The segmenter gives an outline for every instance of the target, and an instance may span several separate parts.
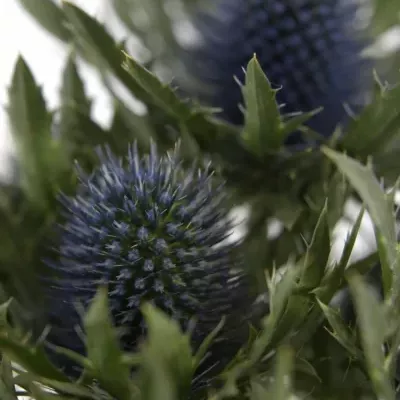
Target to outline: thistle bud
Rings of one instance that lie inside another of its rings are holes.
[[[279,89],[276,99],[284,114],[311,111],[322,106],[324,110],[309,121],[308,125],[322,135],[329,136],[337,124],[345,122],[348,115],[344,103],[356,112],[367,101],[372,76],[370,64],[361,53],[368,44],[368,38],[358,16],[361,9],[359,0],[327,0],[323,1],[303,0],[218,0],[207,11],[200,9],[194,19],[194,24],[200,35],[200,43],[183,54],[182,59],[189,78],[186,82],[199,82],[199,85],[181,83],[184,93],[196,97],[205,105],[222,108],[222,118],[239,126],[243,121],[243,114],[238,105],[243,103],[241,89],[236,80],[244,82],[244,70],[255,53],[273,88]],[[297,142],[299,138],[295,135],[288,142]]]
[[[140,309],[142,302],[151,302],[179,322],[184,330],[191,326],[191,320],[196,319],[192,336],[193,346],[197,347],[201,342],[217,325],[224,316],[234,315],[235,324],[242,324],[243,311],[250,302],[248,288],[240,259],[234,252],[238,244],[226,240],[233,227],[224,203],[226,195],[222,184],[216,184],[209,167],[202,169],[184,169],[176,153],[159,157],[154,145],[149,155],[140,157],[136,147],[132,146],[126,159],[118,159],[108,150],[100,154],[101,165],[88,177],[82,174],[76,196],[61,198],[65,221],[61,226],[57,258],[48,263],[55,273],[48,285],[51,330],[49,342],[82,353],[85,349],[74,326],[79,326],[80,320],[74,305],[79,304],[86,309],[101,284],[107,284],[112,317],[116,326],[121,329],[121,345],[126,350],[133,350],[137,342],[147,331]]]

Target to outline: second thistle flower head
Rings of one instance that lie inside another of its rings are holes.
[[[224,242],[232,228],[227,209],[223,206],[224,198],[223,185],[215,185],[210,169],[184,169],[175,154],[160,157],[153,145],[149,155],[140,158],[136,147],[132,145],[125,160],[118,159],[109,151],[100,154],[101,164],[90,177],[82,176],[77,195],[71,198],[63,196],[62,201],[65,211],[65,222],[61,227],[61,243],[58,249],[59,258],[50,264],[56,273],[50,285],[51,321],[56,328],[50,338],[53,343],[77,350],[76,343],[71,343],[72,328],[71,307],[78,302],[86,307],[95,294],[99,284],[108,284],[111,310],[116,326],[124,328],[123,344],[125,348],[132,348],[145,329],[139,306],[144,301],[151,301],[170,315],[185,329],[193,316],[197,321],[193,338],[202,340],[218,323],[223,316],[242,307],[248,293],[244,286],[244,277],[239,268],[240,264],[233,252],[236,244]]]
[[[190,85],[185,89],[188,95],[196,95],[205,105],[222,108],[222,117],[228,121],[239,125],[243,124],[243,115],[238,104],[243,103],[242,92],[234,77],[244,82],[244,68],[255,53],[261,66],[274,88],[281,88],[277,94],[277,101],[283,108],[282,113],[305,112],[323,106],[324,110],[308,121],[309,127],[326,136],[331,135],[336,125],[345,121],[348,116],[343,103],[349,104],[355,110],[364,105],[369,95],[371,64],[362,54],[369,43],[367,31],[359,20],[359,14],[364,11],[364,3],[359,0],[215,0],[210,7],[199,2],[199,11],[193,20],[202,40],[198,45],[183,53],[182,58],[190,80],[199,81],[198,85]],[[296,134],[287,144],[296,144],[299,138]]]

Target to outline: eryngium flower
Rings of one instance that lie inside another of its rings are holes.
[[[218,0],[206,11],[200,10],[194,19],[194,25],[200,34],[200,44],[184,53],[182,57],[191,82],[197,81],[198,85],[186,86],[183,80],[181,85],[185,94],[194,95],[206,105],[223,108],[222,117],[235,124],[243,124],[243,115],[238,105],[243,103],[241,90],[234,77],[244,83],[244,68],[255,53],[263,69],[274,88],[281,88],[277,94],[277,101],[282,107],[282,113],[305,112],[323,106],[324,110],[307,123],[311,128],[326,136],[330,135],[338,123],[346,121],[347,113],[343,104],[347,103],[355,111],[365,102],[370,84],[369,62],[360,55],[369,41],[357,18],[360,0]]]
[[[178,321],[185,330],[194,316],[196,320],[192,342],[196,347],[216,326],[223,317],[235,313],[235,324],[243,331],[241,316],[250,297],[238,256],[233,253],[238,244],[226,240],[232,229],[232,223],[223,204],[225,197],[223,184],[216,185],[209,168],[185,170],[179,161],[177,152],[159,158],[154,145],[149,155],[139,157],[136,146],[131,146],[126,160],[116,158],[109,150],[100,153],[101,165],[90,177],[81,174],[77,196],[71,198],[63,196],[61,200],[65,211],[65,222],[61,227],[58,261],[48,262],[56,274],[49,284],[50,323],[54,326],[48,340],[54,344],[84,353],[83,344],[73,327],[80,322],[74,306],[77,302],[86,308],[100,284],[108,284],[111,311],[116,326],[123,329],[121,343],[126,350],[133,350],[138,339],[145,333],[145,326],[139,307],[143,301],[150,301]],[[229,323],[224,333],[228,335]]]

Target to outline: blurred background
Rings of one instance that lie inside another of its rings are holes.
[[[62,70],[69,50],[66,45],[49,34],[35,22],[31,16],[26,12],[17,0],[1,0],[0,5],[0,49],[1,53],[0,72],[0,102],[2,106],[0,110],[0,178],[6,180],[10,171],[9,164],[9,157],[13,150],[13,144],[9,134],[5,107],[7,100],[7,90],[15,62],[18,54],[22,54],[38,82],[42,85],[45,97],[51,109],[58,106],[59,90]],[[80,61],[80,72],[85,82],[87,93],[93,99],[92,118],[103,127],[109,126],[112,116],[112,101],[108,93],[103,86],[97,72],[93,68]],[[114,13],[111,0],[70,0],[105,24],[117,40],[129,38],[129,34]],[[394,27],[382,35],[371,50],[380,58],[390,53],[400,51],[400,27]],[[363,223],[362,230],[353,255],[355,259],[374,249],[375,245],[372,227],[369,217],[365,216]],[[351,228],[353,219],[360,207],[354,202],[349,201],[346,208],[346,217],[338,225],[337,230],[336,253],[340,254],[347,231]],[[270,232],[273,236],[279,230],[279,223],[273,223]],[[246,210],[242,209],[237,211],[240,219],[246,216]],[[53,0],[60,4],[61,0]],[[184,32],[186,37],[189,32]]]

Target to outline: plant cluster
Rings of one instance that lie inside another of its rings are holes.
[[[398,54],[378,61],[367,52],[378,35],[399,22],[398,4],[390,0],[272,0],[215,0],[114,0],[109,3],[141,51],[133,58],[128,42],[118,43],[104,25],[67,0],[60,7],[50,0],[18,0],[50,34],[72,47],[63,74],[59,108],[50,110],[35,79],[22,55],[16,62],[7,104],[10,126],[17,147],[13,178],[0,184],[0,398],[6,400],[27,396],[35,400],[105,400],[340,399],[399,399],[400,275],[395,199],[400,168],[400,88],[398,84]],[[79,69],[81,61],[95,67],[115,103],[110,127],[102,127],[91,117],[92,101],[87,95]],[[349,198],[356,198],[362,206],[338,259],[332,258],[333,233]],[[373,222],[377,251],[355,262],[351,258],[363,217],[368,212]],[[235,239],[235,209],[245,205],[249,211],[243,236]],[[196,44],[185,45],[175,29],[189,22],[200,38]],[[117,85],[146,108],[146,113],[136,111],[120,94]],[[283,227],[273,238],[267,235],[268,225],[275,218]]]

